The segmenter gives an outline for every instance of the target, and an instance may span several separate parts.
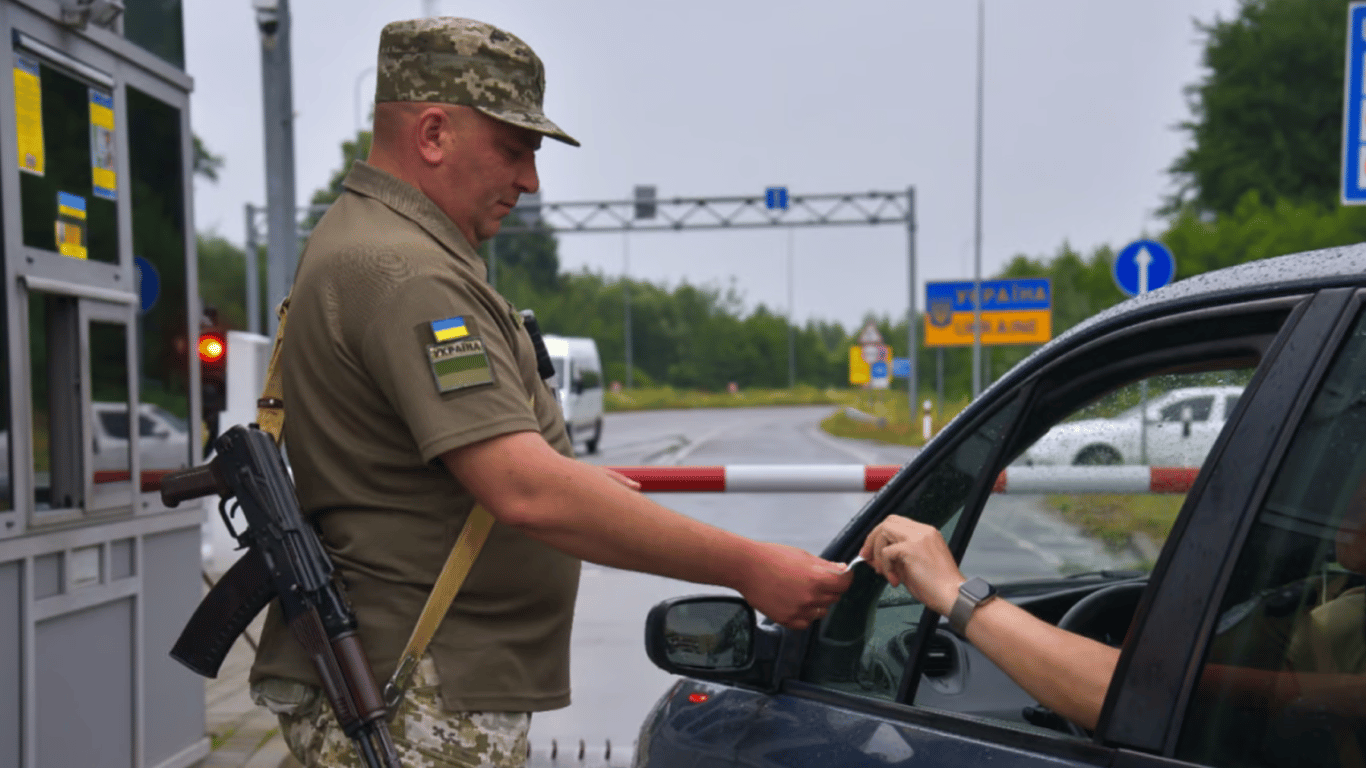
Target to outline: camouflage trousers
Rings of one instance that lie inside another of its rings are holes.
[[[524,768],[528,756],[529,712],[444,712],[434,664],[425,654],[417,667],[403,701],[388,726],[403,768]],[[364,768],[351,740],[344,735],[325,697],[318,688],[293,681],[273,678],[254,683],[251,690],[253,701],[278,715],[282,734],[293,756],[307,768]]]

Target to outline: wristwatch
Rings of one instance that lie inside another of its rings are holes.
[[[948,616],[950,626],[957,634],[965,636],[967,623],[977,608],[993,599],[997,596],[997,589],[982,577],[974,577],[964,582],[959,588],[959,594]]]

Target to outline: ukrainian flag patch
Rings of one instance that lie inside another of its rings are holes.
[[[447,319],[432,321],[431,325],[436,341],[443,342],[468,336],[469,332],[465,319],[461,315]]]
[[[427,352],[437,388],[440,393],[446,393],[470,387],[494,383],[494,376],[482,340],[476,336],[458,340],[428,345]],[[461,332],[465,332],[462,325]]]

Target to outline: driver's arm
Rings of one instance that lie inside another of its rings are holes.
[[[967,637],[973,644],[1041,704],[1087,729],[1094,729],[1119,656],[1119,650],[1049,624],[1007,601],[998,599],[982,604],[967,624]],[[948,615],[956,599],[959,587],[965,580],[938,529],[893,514],[871,531],[860,554],[894,586],[904,583],[910,593],[939,615]]]

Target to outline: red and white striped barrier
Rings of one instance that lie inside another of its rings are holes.
[[[901,467],[897,465],[716,465],[712,466],[625,466],[612,469],[641,483],[644,492],[873,492],[884,486]],[[1190,490],[1199,468],[1166,468],[1139,466],[1009,467],[998,476],[992,492],[1020,494],[1058,493],[1184,493]]]

